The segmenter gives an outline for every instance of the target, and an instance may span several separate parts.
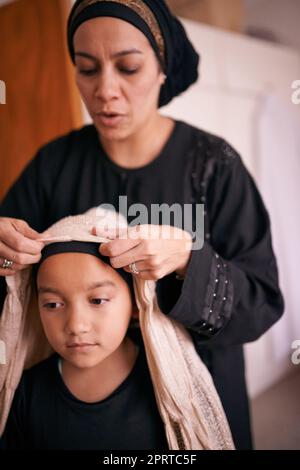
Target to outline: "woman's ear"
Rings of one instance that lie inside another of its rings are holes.
[[[159,76],[160,82],[160,83],[162,86],[165,82],[167,78],[167,76],[162,72],[160,72],[160,78]]]

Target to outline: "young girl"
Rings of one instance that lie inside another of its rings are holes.
[[[132,276],[123,270],[118,271],[112,268],[99,253],[99,244],[88,242],[62,242],[49,245],[42,251],[42,258],[35,271],[40,317],[47,338],[55,353],[45,360],[24,373],[16,392],[1,445],[7,449],[72,449],[76,450],[135,449],[168,449],[163,423],[159,415],[142,343],[131,339],[127,333],[134,309]]]

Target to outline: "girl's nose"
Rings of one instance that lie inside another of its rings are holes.
[[[89,332],[90,328],[88,317],[86,313],[78,306],[73,306],[69,308],[67,319],[65,326],[65,331],[69,334],[75,336],[85,333]]]

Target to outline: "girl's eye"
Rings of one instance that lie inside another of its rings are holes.
[[[43,307],[49,309],[56,309],[60,307],[61,305],[62,307],[62,303],[56,302],[51,302],[44,304]]]
[[[98,298],[94,298],[96,299],[91,299],[91,303],[95,305],[102,305],[107,302],[108,302],[108,299]]]

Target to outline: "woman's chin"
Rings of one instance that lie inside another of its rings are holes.
[[[95,123],[95,126],[99,134],[103,139],[108,140],[114,141],[123,140],[129,137],[131,133],[129,129],[124,127],[109,128]]]

